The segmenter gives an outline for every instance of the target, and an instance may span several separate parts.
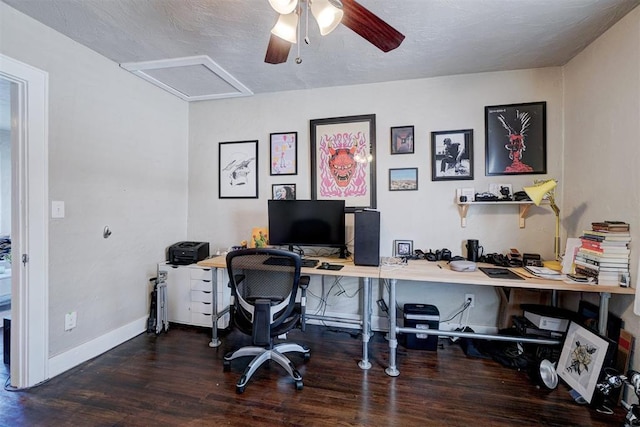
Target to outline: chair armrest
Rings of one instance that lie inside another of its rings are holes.
[[[304,292],[308,288],[310,281],[310,276],[305,276],[300,276],[299,282],[299,286],[303,291]]]

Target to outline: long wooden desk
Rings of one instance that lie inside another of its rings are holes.
[[[608,312],[608,305],[611,294],[635,294],[635,289],[616,286],[607,286],[571,283],[566,283],[560,280],[549,280],[531,277],[522,269],[511,269],[523,276],[528,275],[524,280],[491,278],[479,270],[471,272],[460,272],[452,271],[446,262],[433,262],[422,260],[410,260],[405,266],[381,267],[379,278],[389,280],[389,332],[388,336],[389,344],[389,364],[385,371],[389,376],[398,376],[399,372],[396,365],[397,332],[457,336],[468,336],[468,333],[459,333],[411,328],[401,328],[397,326],[396,311],[396,286],[398,280],[486,286],[537,289],[557,291],[562,291],[599,293],[600,297],[599,318],[600,333],[605,335]],[[496,339],[510,340],[508,338],[495,336]],[[544,340],[531,339],[532,342],[544,342]],[[517,341],[528,341],[519,337]],[[491,265],[485,265],[489,267],[496,267]]]
[[[348,260],[333,258],[315,257],[309,257],[320,260],[318,266],[323,262],[328,262],[332,264],[340,264],[345,266],[339,270],[329,270],[303,267],[301,271],[302,275],[316,275],[340,277],[353,277],[362,278],[363,282],[361,323],[362,339],[362,359],[358,364],[361,369],[370,369],[371,365],[368,356],[368,343],[372,334],[371,326],[372,288],[371,279],[379,276],[379,267],[355,266],[352,261]],[[212,282],[214,287],[217,291],[217,269],[226,269],[226,256],[219,256],[198,262],[198,266],[208,267],[212,269]],[[220,345],[220,341],[217,335],[217,321],[219,317],[228,311],[228,308],[219,313],[217,311],[217,292],[213,291],[212,339],[209,345],[211,347],[216,347]],[[306,317],[310,319],[319,319],[333,321],[340,321],[340,319],[332,318],[326,318],[323,316],[308,314]]]

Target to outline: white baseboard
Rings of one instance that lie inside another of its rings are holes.
[[[54,377],[95,357],[121,344],[145,331],[147,327],[147,317],[139,319],[113,331],[107,333],[79,346],[53,357],[49,358],[49,378]]]

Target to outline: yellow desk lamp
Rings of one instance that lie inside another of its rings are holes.
[[[535,205],[539,206],[546,194],[556,218],[555,229],[554,251],[555,261],[545,261],[544,266],[558,271],[562,269],[560,261],[560,226],[559,209],[555,202],[553,189],[557,186],[557,182],[555,179],[551,179],[532,186],[522,188]]]

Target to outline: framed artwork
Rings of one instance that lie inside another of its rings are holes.
[[[401,127],[391,127],[391,154],[414,154],[414,126],[403,126]]]
[[[589,404],[593,397],[596,385],[603,367],[611,343],[590,330],[572,321],[569,326],[556,370],[559,377],[563,379],[567,384],[581,395]]]
[[[389,191],[401,191],[418,190],[418,168],[397,168],[395,169],[389,169]]]
[[[546,102],[527,103],[485,107],[485,142],[486,146],[485,153],[486,157],[485,161],[486,175],[543,174],[547,173],[546,158]]]
[[[270,175],[297,175],[297,132],[289,132],[287,133],[270,133]]]
[[[296,200],[296,184],[272,184],[272,200]]]
[[[258,198],[258,174],[257,167],[258,153],[257,149],[258,145],[258,140],[253,141],[219,142],[219,198]]]
[[[346,212],[353,212],[357,209],[366,208],[376,208],[375,125],[375,114],[310,120],[310,139],[311,199],[317,200],[338,199],[345,200]]]
[[[473,180],[473,129],[465,130],[441,131],[431,133],[431,155],[432,181],[449,180]]]
[[[413,240],[394,240],[394,257],[405,257],[413,255]]]

